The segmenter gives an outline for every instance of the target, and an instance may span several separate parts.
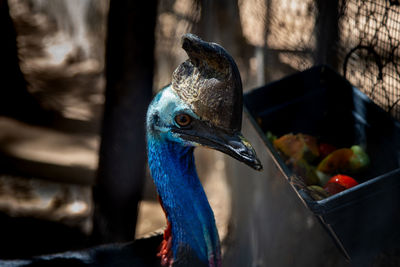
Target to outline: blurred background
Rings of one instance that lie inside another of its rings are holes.
[[[244,92],[318,64],[329,64],[395,118],[400,119],[400,71],[399,67],[400,25],[400,6],[397,0],[235,0],[166,0],[162,1],[94,0],[0,0],[0,79],[0,258],[16,258],[80,248],[99,243],[127,241],[162,230],[165,224],[165,217],[158,203],[155,190],[146,166],[144,123],[146,108],[155,93],[170,82],[172,71],[187,58],[180,44],[180,37],[189,31],[205,40],[219,43],[229,51],[240,69]],[[214,213],[222,242],[225,266],[350,266],[310,211],[304,207],[285,180],[277,178],[279,170],[274,168],[258,173],[218,152],[199,148],[195,153],[198,170]],[[263,163],[272,159],[246,117],[243,124],[243,133],[253,143]],[[376,266],[397,266],[400,260],[382,255],[369,261]]]

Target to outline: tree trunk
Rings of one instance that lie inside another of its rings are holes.
[[[339,39],[339,30],[338,26],[339,12],[339,0],[327,1],[322,0],[318,0],[316,3],[318,11],[318,16],[316,20],[316,27],[317,47],[316,52],[314,56],[314,60],[315,64],[327,64],[332,66],[333,68],[338,69],[337,47],[337,43]]]
[[[138,203],[141,197],[145,175],[146,157],[145,124],[145,114],[152,95],[154,46],[155,38],[154,34],[157,9],[157,0],[142,1],[120,0],[110,0],[106,54],[106,99],[103,122],[97,183],[94,189],[95,210],[94,219],[94,238],[97,243],[114,242],[130,240],[134,238],[137,215]]]

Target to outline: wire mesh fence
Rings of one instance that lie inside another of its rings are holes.
[[[282,1],[274,0],[267,0],[266,44],[269,54],[278,53],[278,64],[298,70],[304,70],[315,64],[324,63],[332,65],[355,86],[365,93],[376,103],[396,118],[400,120],[400,68],[399,63],[400,47],[400,4],[398,0],[339,0],[333,1],[311,0],[307,1],[291,0]],[[275,66],[271,69],[275,71],[280,68]],[[267,68],[267,72],[272,70]]]
[[[399,1],[391,0],[345,0],[340,7],[341,14],[338,21],[340,31],[338,52],[342,65],[343,75],[354,85],[359,88],[371,98],[375,102],[398,119],[400,118],[400,68],[399,63],[400,47],[400,8]]]

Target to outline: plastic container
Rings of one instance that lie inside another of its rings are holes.
[[[305,133],[316,137],[320,140],[338,147],[349,147],[357,143],[364,147],[371,160],[371,164],[367,171],[355,177],[361,184],[320,201],[314,201],[305,191],[291,183],[293,188],[305,205],[317,216],[336,244],[346,257],[359,262],[379,252],[398,244],[400,232],[400,124],[341,76],[326,66],[317,66],[303,72],[295,74],[253,90],[244,96],[245,109],[255,127],[285,178],[290,182],[293,175],[264,133],[269,131],[278,136],[289,133]]]

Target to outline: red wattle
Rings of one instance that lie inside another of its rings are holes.
[[[167,223],[167,227],[164,231],[164,239],[161,243],[159,249],[159,251],[156,256],[161,258],[161,265],[167,267],[172,267],[173,262],[172,245],[172,228],[170,223],[168,220],[167,214],[163,206],[162,200],[159,196],[158,199],[163,210],[166,216]]]

